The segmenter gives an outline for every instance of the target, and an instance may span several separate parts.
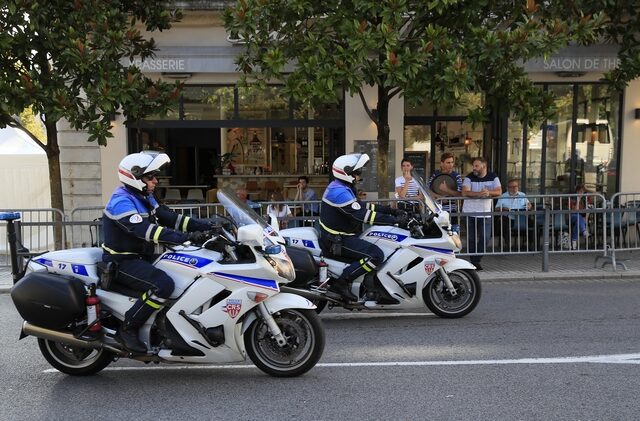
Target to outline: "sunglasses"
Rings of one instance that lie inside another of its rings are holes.
[[[157,178],[158,173],[154,172],[152,172],[142,176],[142,180],[145,181],[150,181]]]

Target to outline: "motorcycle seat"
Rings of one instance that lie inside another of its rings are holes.
[[[117,282],[111,282],[108,288],[103,288],[101,289],[121,294],[129,297],[136,298],[140,298],[143,292],[128,287]]]

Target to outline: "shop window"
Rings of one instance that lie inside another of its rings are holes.
[[[234,100],[234,92],[233,87],[190,86],[185,86],[182,92],[184,112],[184,120],[223,120],[233,118]]]
[[[573,85],[550,85],[549,89],[556,97],[555,102],[557,113],[554,119],[547,122],[546,129],[546,158],[544,164],[544,184],[546,193],[567,193],[571,191],[571,126],[573,110]],[[582,183],[582,174],[578,167],[577,170],[581,173],[576,175],[576,182]]]
[[[503,184],[506,185],[506,181],[510,179],[516,179],[520,180],[522,176],[523,166],[522,155],[524,147],[523,130],[523,125],[512,117],[509,122],[508,127],[508,134],[506,148],[507,148],[506,153],[507,158],[506,161],[507,169],[506,167],[507,180],[503,180]],[[525,184],[522,189],[526,188],[527,184]],[[529,190],[524,190],[531,193]]]
[[[284,94],[282,86],[267,86],[264,90],[254,86],[249,87],[242,87],[238,88],[238,116],[240,119],[257,120],[272,120],[285,119],[289,118],[289,97]]]
[[[620,97],[618,93],[610,91],[607,85],[599,84],[578,86],[578,114],[576,120],[577,138],[575,148],[578,164],[577,169],[581,171],[582,182],[589,191],[597,191],[610,195],[615,191],[617,180],[617,152],[619,145],[617,137]]]
[[[408,159],[413,163],[415,173],[427,181],[431,173],[430,162],[431,140],[431,125],[413,125],[404,127],[404,157]]]
[[[326,104],[320,104],[313,106],[297,101],[293,100],[293,115],[294,119],[303,120],[309,119],[328,120],[338,120],[344,117],[344,90],[337,90],[336,95],[338,98],[337,102]]]

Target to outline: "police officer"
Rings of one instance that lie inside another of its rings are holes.
[[[351,292],[350,283],[362,274],[374,271],[384,258],[382,250],[374,244],[359,238],[363,223],[381,225],[391,225],[398,224],[405,227],[407,223],[407,216],[406,212],[385,206],[381,206],[362,202],[357,198],[356,185],[361,179],[361,171],[368,162],[370,157],[366,154],[349,154],[341,156],[334,161],[332,168],[332,172],[334,179],[327,187],[323,196],[320,209],[321,245],[324,253],[330,256],[346,258],[353,261],[332,284],[328,290],[339,294],[349,301],[357,301],[358,297]]]
[[[103,224],[104,240],[103,247],[103,262],[116,262],[118,266],[118,274],[115,281],[136,290],[145,291],[142,295],[126,313],[123,324],[116,334],[116,339],[131,352],[146,353],[147,347],[138,337],[138,330],[155,311],[161,308],[174,289],[174,282],[166,273],[152,265],[154,245],[160,243],[179,244],[189,241],[200,243],[206,237],[201,231],[211,229],[209,224],[174,212],[164,205],[159,205],[153,194],[158,182],[156,176],[159,170],[171,161],[166,154],[153,151],[145,151],[126,156],[119,164],[118,175],[123,185],[115,190],[104,210]]]

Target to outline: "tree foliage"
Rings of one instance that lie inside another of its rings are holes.
[[[0,81],[0,124],[12,123],[11,116],[30,106],[47,121],[54,122],[64,118],[70,122],[73,128],[90,132],[89,140],[105,144],[108,138],[112,137],[110,116],[121,109],[129,119],[138,119],[151,112],[161,112],[167,108],[167,100],[179,94],[175,86],[150,80],[135,67],[125,64],[122,59],[146,58],[152,55],[155,45],[153,40],[145,40],[138,24],[150,31],[168,29],[172,18],[169,11],[153,2],[131,0],[127,1],[9,0],[0,9],[0,63],[2,70]]]
[[[377,126],[379,147],[378,163],[379,179],[386,180],[389,138],[388,115],[389,100],[401,94],[410,102],[417,103],[427,100],[441,108],[458,105],[465,92],[483,92],[487,98],[496,98],[523,119],[540,122],[553,111],[553,100],[527,78],[521,63],[530,59],[544,57],[572,43],[591,44],[601,39],[610,20],[602,6],[613,2],[559,2],[463,0],[414,1],[410,0],[272,0],[240,0],[224,14],[227,31],[243,41],[243,49],[237,60],[238,67],[244,74],[244,82],[263,84],[269,81],[282,81],[293,98],[312,103],[337,101],[336,88],[343,88],[351,94],[359,94],[366,111]],[[377,114],[372,114],[360,90],[367,85],[378,87]],[[473,120],[486,119],[488,102],[485,106],[470,113]],[[390,186],[380,186],[379,192],[384,198]],[[635,72],[619,76],[628,80]]]
[[[74,129],[89,132],[88,140],[104,145],[111,136],[111,117],[117,112],[122,112],[128,121],[139,119],[150,113],[164,113],[179,94],[179,86],[151,80],[130,64],[135,58],[144,59],[152,56],[155,45],[153,39],[146,39],[140,30],[155,31],[170,28],[172,21],[181,15],[169,13],[165,3],[140,0],[4,0],[0,6],[0,127],[21,125],[14,117],[29,107],[42,118],[46,129],[47,143],[41,145],[48,155],[53,208],[63,208],[56,122],[66,119]]]

